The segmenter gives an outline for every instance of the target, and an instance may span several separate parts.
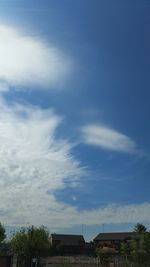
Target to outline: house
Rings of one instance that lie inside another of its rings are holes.
[[[121,245],[121,243],[127,243],[129,245],[131,241],[133,238],[137,240],[139,239],[139,234],[135,232],[115,232],[113,233],[101,233],[96,236],[93,241],[95,247],[102,247],[113,248],[117,250],[119,250]]]
[[[75,235],[57,234],[51,234],[50,241],[51,239],[51,243],[57,250],[57,254],[61,253],[62,254],[66,255],[81,254],[84,252],[85,246],[85,241],[83,236],[81,235]]]

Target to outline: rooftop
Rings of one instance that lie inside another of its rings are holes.
[[[104,241],[113,240],[120,240],[131,239],[131,238],[136,236],[137,237],[138,237],[138,233],[134,232],[114,232],[110,233],[99,233],[94,239],[94,241],[99,241],[99,240],[103,241],[104,239]]]

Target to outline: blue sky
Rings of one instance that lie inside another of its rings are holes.
[[[150,80],[149,74],[150,52],[150,21],[149,17],[150,7],[149,1],[119,1],[85,0],[81,1],[61,0],[50,1],[35,0],[0,0],[0,142],[1,172],[0,217],[3,224],[13,227],[44,224],[49,227],[51,231],[69,233],[82,233],[84,224],[84,233],[87,239],[93,238],[99,231],[117,231],[132,230],[134,225],[138,222],[144,223],[149,229],[150,221],[150,199],[149,192],[150,158],[149,154],[150,150],[149,138],[150,134],[149,117],[149,94]]]

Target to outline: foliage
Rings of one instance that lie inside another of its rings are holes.
[[[140,236],[139,240],[133,240],[132,245],[131,255],[132,257],[133,262],[136,263],[137,266],[142,267],[146,267],[150,266],[150,234],[146,232],[144,234],[144,232],[140,234]]]
[[[34,228],[33,226],[26,229],[22,229],[14,235],[11,241],[11,246],[14,253],[18,255],[21,260],[23,266],[28,266],[29,263],[33,257],[38,257],[42,255],[42,257],[45,253],[48,254],[50,247],[49,233],[47,229],[43,226],[42,226],[38,228]],[[24,265],[23,264],[24,261]]]
[[[100,264],[100,266],[105,266],[106,262],[107,263],[109,256],[109,255],[108,251],[103,248],[99,247],[101,248],[97,248],[96,251],[96,253],[98,260]]]
[[[0,243],[6,238],[5,231],[5,229],[1,223],[0,224]]]
[[[131,256],[129,252],[130,252],[130,250],[128,244],[123,242],[121,245],[120,251],[121,255],[124,260],[124,263],[126,267],[129,267],[131,262]]]
[[[145,226],[141,224],[137,224],[134,229],[137,233],[137,236],[134,237],[129,244],[125,243],[124,242],[121,246],[121,254],[124,259],[126,266],[132,266],[129,264],[133,263],[135,267],[149,267],[150,265],[150,233],[148,232],[146,232],[146,228]]]
[[[143,233],[145,233],[147,229],[146,228],[143,224],[139,223],[137,223],[134,228],[134,231],[140,234]]]

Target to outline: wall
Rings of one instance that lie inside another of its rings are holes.
[[[0,256],[0,267],[11,267],[11,257],[9,256]]]

